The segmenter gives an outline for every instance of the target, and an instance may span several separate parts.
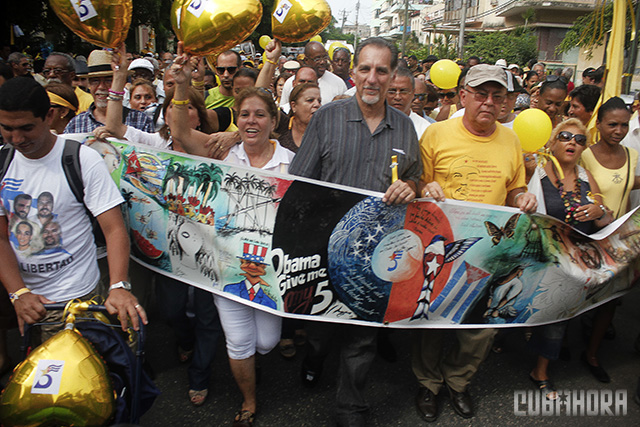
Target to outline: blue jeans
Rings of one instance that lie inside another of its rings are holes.
[[[221,325],[213,299],[212,293],[194,287],[194,301],[193,308],[196,318],[190,319],[187,315],[188,293],[190,285],[158,274],[156,282],[156,290],[158,307],[169,325],[174,331],[179,346],[185,350],[193,350],[193,356],[188,370],[189,388],[193,390],[199,390],[208,389],[211,375],[211,369],[216,350],[218,338],[221,334]]]

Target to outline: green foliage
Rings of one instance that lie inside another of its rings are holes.
[[[603,44],[605,40],[605,36],[611,29],[613,14],[613,2],[608,2],[603,9],[599,8],[577,19],[573,25],[569,30],[560,44],[556,49],[556,53],[560,54],[568,51],[576,47],[587,49],[590,53],[594,48]],[[630,48],[630,37],[632,25],[632,14],[627,11],[626,16],[625,41],[625,49]]]
[[[604,10],[597,9],[586,15],[579,17],[568,31],[563,40],[556,48],[556,53],[560,54],[568,51],[576,47],[576,46],[590,50],[601,45],[604,41],[603,35],[611,28],[613,12],[613,3],[606,4]]]
[[[457,57],[457,47],[453,41],[453,37],[448,34],[444,35],[439,35],[435,37],[434,44],[428,45],[419,45],[416,40],[415,44],[407,42],[407,55],[415,54],[418,59],[424,59],[429,55],[435,55],[440,59],[450,59],[455,60]]]
[[[537,56],[537,40],[535,35],[531,30],[521,27],[509,32],[489,32],[469,35],[468,40],[465,46],[465,60],[470,56],[474,55],[480,57],[484,62],[493,64],[499,59],[505,59],[507,63],[525,64],[528,60]]]

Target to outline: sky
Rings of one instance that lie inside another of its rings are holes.
[[[338,26],[340,26],[342,21],[342,16],[341,11],[346,10],[348,15],[347,15],[346,25],[355,25],[355,12],[357,0],[327,0],[332,10],[332,14],[338,21]],[[371,8],[372,0],[360,0],[360,11],[358,20],[359,24],[368,24],[371,20]]]

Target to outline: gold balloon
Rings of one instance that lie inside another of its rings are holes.
[[[326,0],[276,0],[271,19],[273,36],[282,41],[288,43],[300,42],[308,40],[319,33],[329,25],[331,18],[331,10]]]
[[[220,53],[229,49],[244,40],[255,30],[261,19],[263,11],[261,2],[257,0],[175,0],[172,5],[171,20],[174,31],[179,39],[184,43],[184,48],[187,53],[200,56]]]
[[[67,329],[57,334],[35,349],[28,358],[16,367],[0,399],[0,416],[3,426],[22,426],[27,427],[45,425],[104,425],[111,418],[115,405],[114,393],[106,366],[91,344],[76,331]],[[38,367],[40,360],[43,366]]]
[[[126,39],[131,22],[132,10],[132,0],[73,0],[49,0],[55,13],[66,26],[82,39],[100,47],[115,48],[121,45]]]

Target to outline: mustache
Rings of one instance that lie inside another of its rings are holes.
[[[96,90],[95,95],[108,96],[109,94],[109,92],[108,91],[100,90]]]

